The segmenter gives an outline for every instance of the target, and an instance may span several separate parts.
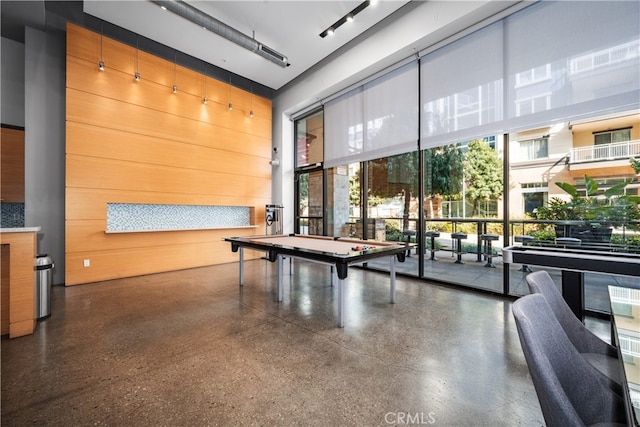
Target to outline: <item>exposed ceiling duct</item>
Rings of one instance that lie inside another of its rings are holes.
[[[261,43],[254,38],[247,35],[224,23],[181,0],[148,0],[151,2],[190,21],[191,22],[224,38],[255,53],[264,58],[284,68],[289,66],[287,57]]]

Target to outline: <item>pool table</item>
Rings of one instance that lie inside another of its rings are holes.
[[[364,263],[380,257],[388,257],[390,264],[390,302],[395,303],[395,265],[396,259],[402,263],[405,259],[407,245],[402,242],[386,242],[367,240],[360,240],[348,238],[289,234],[287,235],[272,235],[224,238],[231,243],[232,252],[239,252],[239,276],[240,286],[244,285],[244,270],[243,249],[247,248],[265,252],[269,261],[278,263],[278,301],[282,301],[283,295],[283,257],[297,258],[319,263],[331,265],[334,269],[338,279],[338,327],[344,327],[345,309],[344,305],[346,280],[349,265]]]

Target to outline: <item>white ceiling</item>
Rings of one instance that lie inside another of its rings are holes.
[[[321,32],[359,5],[362,1],[313,1],[309,0],[287,1],[274,0],[198,1],[188,0],[190,5],[239,31],[287,57],[290,67],[283,68],[252,52],[171,12],[164,10],[147,0],[128,1],[84,0],[84,9],[86,13],[168,46],[271,88],[277,90],[364,32],[376,25],[380,26],[383,20],[410,2],[405,0],[393,0],[379,1],[369,6],[357,15],[353,22],[342,25],[333,36],[319,37]]]

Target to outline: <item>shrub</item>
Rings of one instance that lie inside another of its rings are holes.
[[[398,225],[394,222],[389,221],[385,221],[385,236],[387,241],[401,241],[403,236],[401,231]]]

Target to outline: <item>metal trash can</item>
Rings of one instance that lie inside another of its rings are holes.
[[[36,261],[37,278],[36,283],[37,288],[36,301],[36,319],[41,319],[51,315],[51,290],[54,264],[52,258],[45,254],[38,254]]]

